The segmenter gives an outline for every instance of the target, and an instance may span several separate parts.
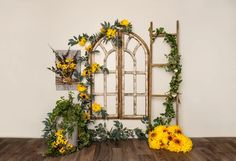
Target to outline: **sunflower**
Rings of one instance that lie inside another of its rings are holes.
[[[90,120],[90,113],[88,112],[84,112],[83,117],[85,120]]]
[[[69,66],[66,64],[62,64],[61,67],[62,70],[67,70]]]
[[[95,63],[93,64],[92,64],[91,68],[91,72],[94,73],[99,70],[100,66],[99,64]]]
[[[81,46],[85,46],[85,45],[87,41],[85,37],[82,37],[79,42],[80,47]]]
[[[120,23],[120,25],[125,26],[125,27],[129,26],[130,22],[126,19],[123,19]]]
[[[54,140],[51,144],[52,147],[55,148],[57,147],[57,145],[55,141]]]
[[[65,153],[65,148],[63,147],[61,147],[59,151],[62,155],[63,154]]]
[[[93,113],[94,111],[96,113],[101,111],[101,105],[96,103],[93,103],[92,106]]]
[[[69,150],[71,150],[73,147],[73,145],[71,144],[67,144],[66,148]]]
[[[73,62],[73,59],[71,58],[66,58],[65,62],[69,63]]]
[[[152,139],[156,139],[157,137],[157,132],[155,131],[150,131],[148,134],[148,138]]]
[[[184,144],[184,139],[183,141],[184,137],[183,139],[184,136],[182,135],[178,135],[171,140],[173,141],[170,141],[168,147],[166,148],[170,151],[177,152],[181,152],[182,148]]]
[[[190,139],[187,137],[182,135],[183,137],[182,138],[183,144],[181,150],[181,151],[185,153],[191,151],[193,144],[191,140],[192,139]]]
[[[63,129],[60,129],[56,131],[55,135],[58,137],[58,136],[62,136],[62,135],[64,131]]]
[[[70,65],[69,63],[69,68],[73,70],[76,69],[76,64],[75,63],[71,63]]]
[[[85,99],[89,99],[89,96],[87,94],[83,93],[82,92],[79,96],[81,97],[79,98]]]
[[[87,87],[81,83],[80,82],[77,86],[77,90],[80,92],[83,92],[87,90]]]
[[[168,131],[174,134],[183,134],[182,131],[178,125],[173,125],[168,127]]]
[[[172,139],[173,141],[173,136],[167,133],[162,133],[162,142],[166,145],[164,146],[168,146],[169,143]]]
[[[117,33],[116,29],[109,28],[106,33],[107,38],[114,38],[116,35],[116,31]]]
[[[162,125],[160,125],[156,127],[155,126],[154,131],[156,131],[158,133],[168,132],[166,131],[168,130],[166,126]]]
[[[148,143],[150,148],[153,149],[161,149],[161,144],[160,140],[156,139],[152,139],[154,140],[150,140]]]
[[[86,69],[84,69],[81,75],[84,77],[88,76],[92,75],[91,74],[90,70]]]

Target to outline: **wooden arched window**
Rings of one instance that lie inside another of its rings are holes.
[[[100,103],[106,108],[110,118],[129,119],[139,119],[150,114],[148,93],[149,89],[149,51],[148,47],[141,37],[134,33],[119,33],[121,37],[122,45],[118,47],[113,44],[112,42],[104,43],[103,38],[102,38],[95,44],[94,49],[100,51],[100,53],[92,56],[91,61],[96,62],[103,65],[109,69],[109,74],[97,73],[95,76],[95,82],[93,87],[91,90],[95,97],[95,100]]]

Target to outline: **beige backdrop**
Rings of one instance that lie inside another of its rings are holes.
[[[182,55],[183,69],[183,83],[181,87],[180,125],[182,126],[186,134],[192,137],[213,136],[236,136],[236,121],[235,117],[236,109],[235,93],[236,89],[236,44],[236,0],[200,0],[196,1],[192,0],[121,0],[117,1],[109,0],[98,0],[100,1],[86,0],[0,0],[0,101],[0,137],[40,137],[42,134],[43,125],[41,121],[46,117],[46,113],[50,111],[54,106],[56,100],[67,92],[60,92],[55,90],[55,75],[45,68],[54,62],[54,56],[50,51],[48,43],[56,49],[67,49],[67,43],[69,38],[80,33],[86,32],[90,34],[97,32],[101,26],[99,24],[105,20],[113,22],[117,18],[121,19],[126,18],[130,20],[134,26],[134,31],[140,35],[148,42],[148,30],[149,22],[153,21],[155,26],[162,26],[171,32],[175,32],[175,22],[178,18],[180,22],[180,51]],[[157,79],[162,78],[161,82],[168,82],[168,78],[160,75]],[[129,127],[133,127],[140,125],[133,121]],[[155,109],[159,109],[162,107],[156,104]]]

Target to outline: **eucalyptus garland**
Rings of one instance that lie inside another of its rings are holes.
[[[180,64],[180,60],[181,56],[179,54],[177,41],[175,35],[169,34],[165,31],[164,32],[164,28],[157,28],[157,29],[153,31],[153,42],[160,34],[164,35],[164,42],[165,42],[169,45],[171,49],[169,54],[165,55],[167,59],[167,65],[165,66],[165,70],[173,74],[172,78],[169,84],[170,86],[170,90],[166,93],[167,95],[163,104],[165,107],[165,112],[160,114],[160,116],[153,120],[154,122],[154,126],[161,125],[169,125],[172,119],[175,118],[176,114],[175,115],[174,105],[175,101],[180,101],[176,99],[179,94],[178,90],[179,90],[180,83],[182,82],[181,75],[182,65]]]

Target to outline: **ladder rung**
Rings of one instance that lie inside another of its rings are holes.
[[[152,97],[167,97],[167,95],[163,94],[154,94],[156,95],[152,95]]]
[[[152,67],[164,67],[168,64],[166,63],[162,64],[152,64]]]
[[[157,38],[158,37],[165,37],[165,34],[158,34]],[[166,33],[174,36],[177,36],[177,34],[175,33]]]

